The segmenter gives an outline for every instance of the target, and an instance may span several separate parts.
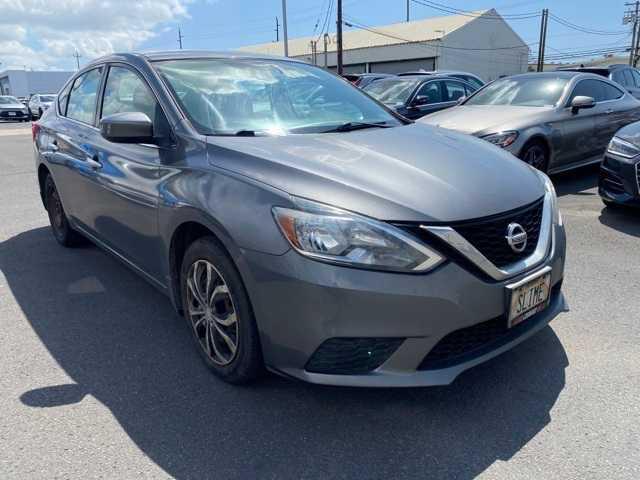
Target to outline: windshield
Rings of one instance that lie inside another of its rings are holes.
[[[381,102],[388,104],[405,104],[414,90],[418,82],[412,79],[392,79],[388,80],[379,80],[365,87],[363,90]]]
[[[55,96],[54,95],[40,95],[40,100],[43,102],[48,102],[46,103],[53,102],[55,98]]]
[[[0,96],[0,104],[6,104],[4,105],[13,104],[17,104],[21,103],[17,100],[17,98],[10,96]]]
[[[555,106],[560,98],[569,79],[558,77],[532,77],[516,77],[501,79],[490,84],[466,101],[464,105],[496,105],[529,106],[536,107]]]
[[[282,134],[289,133],[316,133],[329,132],[344,124],[371,123],[395,126],[402,124],[399,120],[356,88],[339,78],[317,67],[288,61],[252,59],[192,59],[155,62],[155,67],[173,91],[176,98],[196,129],[203,135],[228,135],[248,133]]]

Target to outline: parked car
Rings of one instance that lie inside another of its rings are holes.
[[[406,386],[448,384],[463,371],[517,345],[541,329],[565,308],[562,291],[566,239],[550,179],[485,141],[408,121],[323,69],[291,59],[182,50],[178,52],[112,55],[94,61],[69,79],[53,108],[33,128],[40,191],[57,242],[68,247],[85,237],[113,254],[169,296],[177,310],[184,315],[203,359],[213,372],[231,383],[253,380],[264,367],[283,375],[315,383],[360,386]],[[298,97],[298,83],[316,87],[312,96]]]
[[[558,69],[564,71],[572,71],[584,73],[591,73],[603,76],[621,85],[631,94],[636,98],[640,100],[640,73],[637,69],[625,64],[616,64],[604,67],[584,67],[564,68]]]
[[[38,118],[42,117],[44,111],[46,111],[52,104],[55,100],[56,95],[52,94],[35,94],[30,97],[28,106],[31,114],[33,118]]]
[[[480,88],[486,84],[480,77],[468,72],[455,71],[451,70],[437,70],[433,71],[419,70],[417,71],[400,73],[398,76],[432,75],[444,76],[457,78],[462,80],[472,85],[476,90]]]
[[[469,95],[476,90],[472,85],[456,78],[450,77],[416,75],[412,76],[395,77],[379,80],[362,89],[376,99],[409,119],[417,119],[425,115],[454,106],[464,97]]]
[[[599,183],[599,194],[606,205],[622,205],[640,207],[640,122],[636,122],[623,128],[616,133],[608,147],[600,170]]]
[[[392,74],[378,73],[363,73],[361,74],[345,74],[344,78],[350,81],[351,83],[360,88],[363,88],[375,81],[380,79],[392,77],[394,76]]]
[[[3,95],[4,96],[0,96],[0,120],[9,120],[28,121],[30,117],[29,116],[28,110],[16,97]]]
[[[17,98],[23,105],[28,107],[29,98],[27,97],[17,97]]]
[[[555,72],[522,74],[497,80],[481,89],[454,108],[423,118],[425,123],[474,135],[503,148],[540,170],[553,173],[601,161],[607,145],[619,128],[640,119],[640,103],[617,84],[597,75],[573,72]]]

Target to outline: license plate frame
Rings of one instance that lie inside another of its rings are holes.
[[[507,327],[511,328],[519,324],[548,307],[550,300],[551,276],[552,268],[548,266],[513,284],[506,286]]]
[[[8,116],[17,116],[17,112],[10,111],[9,113],[8,111]]]

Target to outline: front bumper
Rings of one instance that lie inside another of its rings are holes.
[[[606,154],[600,169],[599,182],[599,193],[602,198],[608,201],[620,204],[640,207],[640,159],[636,159],[634,163],[629,163],[618,159],[610,154]]]
[[[554,245],[545,261],[520,275],[501,281],[490,280],[450,260],[432,272],[422,275],[400,274],[353,269],[312,261],[292,251],[276,256],[245,250],[239,265],[253,305],[261,338],[265,362],[268,368],[279,373],[313,383],[350,386],[397,387],[440,385],[451,383],[461,372],[512,348],[541,329],[567,307],[560,288],[563,277],[565,257],[565,234],[562,226],[554,226]],[[504,322],[507,309],[505,287],[546,267],[551,266],[553,294],[548,308],[523,323],[527,326],[493,343],[437,368],[424,368],[423,360],[448,334],[487,322]],[[377,368],[365,373],[353,374],[316,373],[309,368],[310,359],[324,342],[333,339],[390,339],[390,353]]]

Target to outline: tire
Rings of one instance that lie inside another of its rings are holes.
[[[84,243],[84,238],[70,226],[69,222],[61,202],[54,182],[50,174],[46,176],[44,189],[46,210],[48,214],[53,234],[58,243],[65,247],[72,247]]]
[[[520,158],[526,163],[541,171],[546,173],[548,169],[549,159],[549,152],[547,146],[540,140],[532,140],[524,146],[520,154]]]
[[[240,384],[249,382],[257,378],[263,371],[263,361],[258,331],[253,312],[246,290],[239,274],[230,258],[214,237],[203,237],[192,243],[188,248],[183,259],[180,278],[184,315],[198,350],[206,364],[217,376],[229,383]]]
[[[43,114],[43,111],[40,107],[38,110],[38,119],[40,119],[41,118]]]

